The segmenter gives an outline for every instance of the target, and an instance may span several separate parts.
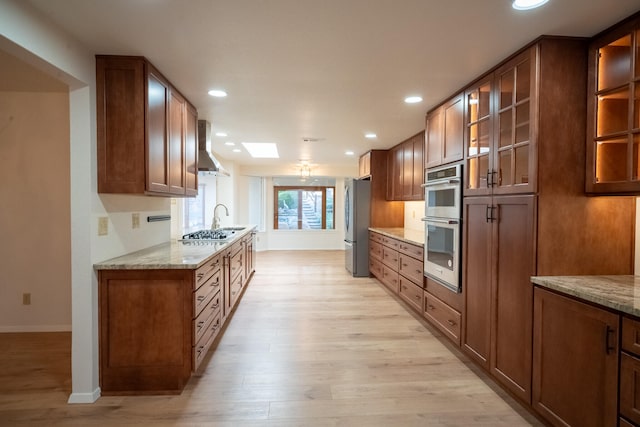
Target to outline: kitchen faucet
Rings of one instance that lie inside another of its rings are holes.
[[[214,230],[218,229],[220,225],[220,220],[216,212],[218,207],[220,206],[224,207],[226,212],[226,216],[229,216],[229,212],[227,207],[224,204],[220,203],[214,207],[214,215],[211,229]]]

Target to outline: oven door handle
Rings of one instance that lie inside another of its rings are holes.
[[[421,218],[421,221],[430,222],[432,222],[446,224],[451,224],[451,225],[455,224],[459,224],[459,221],[454,219],[440,219],[434,218],[425,217]]]
[[[432,181],[425,183],[421,184],[422,189],[423,188],[437,185],[448,184],[456,184],[460,183],[460,179],[446,179],[442,180]]]

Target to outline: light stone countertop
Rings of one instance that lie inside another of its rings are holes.
[[[640,317],[640,276],[626,275],[604,275],[602,276],[534,276],[530,278],[534,284],[594,303],[628,314]]]
[[[384,228],[370,227],[369,230],[394,238],[398,239],[403,240],[408,243],[414,244],[419,246],[423,246],[425,241],[425,235],[424,231],[405,228]]]
[[[204,264],[206,260],[218,253],[255,229],[255,226],[246,226],[244,230],[238,231],[228,240],[223,242],[215,241],[170,241],[94,264],[94,270],[128,270],[151,269],[195,269]]]

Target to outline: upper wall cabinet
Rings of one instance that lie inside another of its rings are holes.
[[[617,193],[640,194],[640,16],[636,16],[595,39],[589,49],[589,74],[588,97],[586,190],[589,193],[601,193],[612,194]]]
[[[97,55],[96,60],[98,171],[98,193],[144,194],[166,196],[196,196],[197,190],[197,111],[162,75],[156,68],[143,57],[130,57]]]
[[[389,150],[388,161],[387,200],[403,201],[422,200],[424,199],[423,191],[421,186],[424,181],[424,161],[425,133],[421,132],[395,146]]]
[[[537,80],[539,45],[534,45],[506,62],[490,74],[465,91],[465,102],[466,112],[465,123],[466,175],[465,195],[472,195],[530,193],[536,191],[536,179],[535,146],[537,110],[536,97],[538,85]]]
[[[425,151],[426,155],[425,167],[429,168],[456,161],[462,160],[463,156],[463,142],[464,116],[463,95],[459,94],[441,105],[427,114],[426,119]]]

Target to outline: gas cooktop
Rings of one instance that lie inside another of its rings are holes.
[[[229,234],[222,230],[202,230],[194,232],[182,236],[182,240],[224,240],[228,238]]]

